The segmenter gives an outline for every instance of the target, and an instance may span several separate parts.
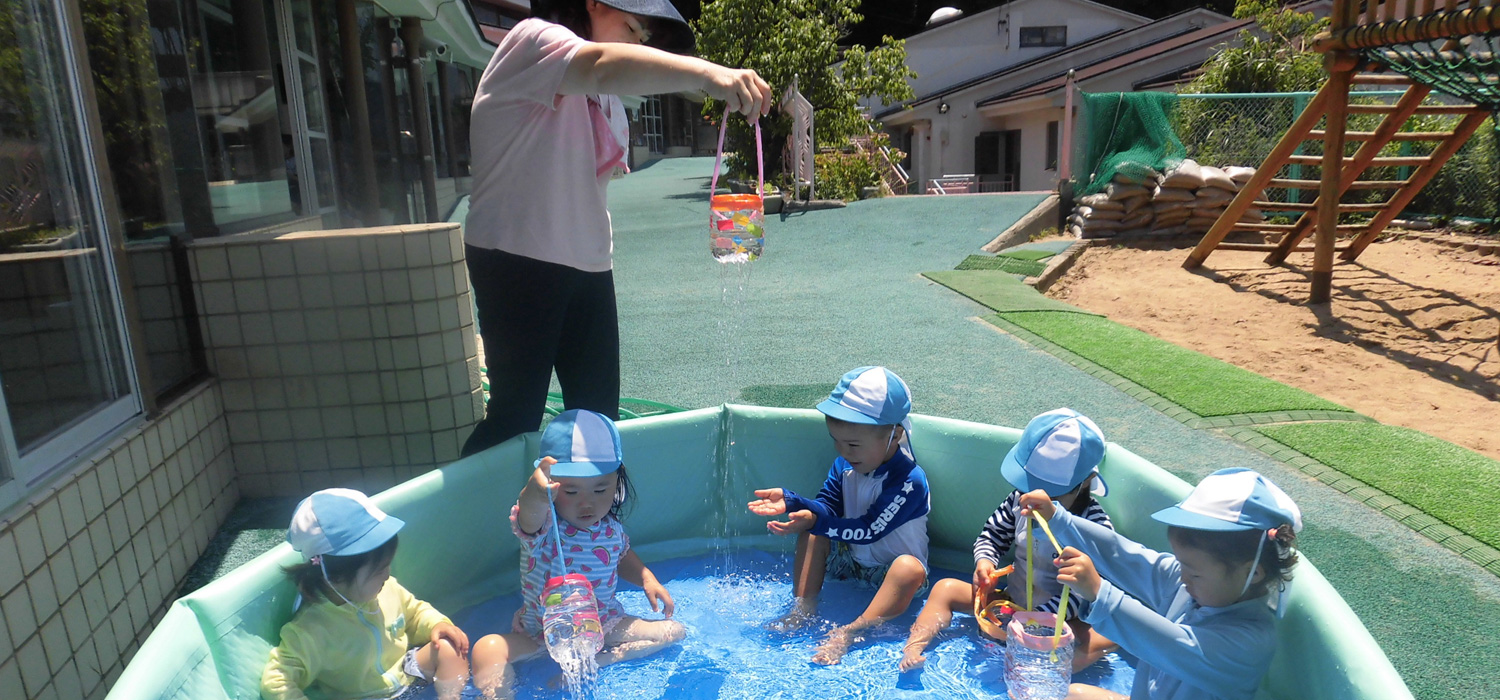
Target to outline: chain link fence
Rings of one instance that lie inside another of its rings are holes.
[[[1312,92],[1223,95],[1175,95],[1166,118],[1185,150],[1184,156],[1205,165],[1259,167],[1312,98]],[[1469,218],[1493,221],[1500,206],[1500,160],[1497,156],[1493,116],[1457,152],[1406,208],[1406,214],[1449,219]],[[1112,149],[1085,142],[1090,138],[1109,138],[1106,132],[1081,130],[1079,147],[1075,154],[1075,171],[1082,181],[1076,187],[1081,190],[1100,166],[1086,159],[1103,160]],[[1461,117],[1456,115],[1418,115],[1409,120],[1403,131],[1450,132]],[[1420,156],[1430,154],[1439,143],[1431,141],[1396,141],[1383,146],[1380,156]],[[1288,164],[1277,175],[1280,179],[1319,180],[1322,172],[1318,165]],[[1266,194],[1271,201],[1311,202],[1317,197],[1317,189],[1299,190],[1271,189]],[[1406,179],[1415,167],[1384,167],[1368,169],[1359,179]],[[1372,104],[1395,103],[1402,91],[1360,91],[1350,102]],[[1349,131],[1374,131],[1382,117],[1377,114],[1350,115]],[[1352,191],[1345,195],[1344,202],[1383,201],[1391,190]],[[1313,156],[1322,155],[1322,143],[1309,139],[1295,153]],[[1346,145],[1346,155],[1352,155],[1363,142],[1350,140]],[[1448,101],[1434,95],[1428,102]]]

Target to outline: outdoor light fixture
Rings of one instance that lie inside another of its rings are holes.
[[[941,114],[946,114],[949,110],[949,105],[945,102],[941,102],[938,108],[938,112]]]

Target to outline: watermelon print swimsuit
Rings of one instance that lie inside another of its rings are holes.
[[[618,580],[617,570],[620,559],[629,549],[629,540],[620,521],[612,515],[607,515],[592,528],[581,529],[559,518],[564,562],[556,563],[556,544],[550,532],[551,522],[547,521],[537,533],[525,534],[518,526],[519,504],[512,506],[510,514],[511,530],[521,542],[520,557],[522,607],[516,612],[512,632],[523,632],[539,640],[542,633],[540,595],[548,579],[566,572],[582,574],[591,582],[599,607],[599,617],[604,633],[608,634],[625,613],[614,595]]]

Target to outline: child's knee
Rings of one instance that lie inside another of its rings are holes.
[[[894,576],[899,584],[906,586],[919,587],[926,578],[927,572],[920,560],[910,555],[901,555],[891,565],[887,573],[888,578]]]
[[[435,640],[434,644],[437,652],[438,659],[440,664],[446,664],[463,659],[461,655],[457,649],[447,638]]]
[[[973,587],[971,582],[953,578],[945,578],[936,583],[932,589],[931,598],[950,599],[959,599],[972,597]]]

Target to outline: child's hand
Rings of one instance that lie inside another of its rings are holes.
[[[1084,599],[1092,601],[1097,597],[1102,581],[1091,559],[1074,547],[1069,546],[1064,548],[1054,563],[1059,569],[1057,580],[1067,584]]]
[[[780,515],[786,512],[783,489],[778,488],[753,491],[758,499],[748,503],[748,509],[753,513],[764,516]]]
[[[786,522],[776,521],[768,521],[767,526],[772,533],[780,535],[794,534],[810,530],[816,524],[816,516],[810,511],[805,509],[786,514],[790,520]]]
[[[972,578],[973,592],[976,599],[981,599],[995,587],[998,578],[995,564],[987,559],[981,559],[976,564]]]
[[[528,481],[526,488],[532,490],[539,495],[546,496],[558,487],[559,483],[551,479],[550,472],[551,467],[556,464],[557,460],[551,457],[543,457]]]
[[[465,633],[458,627],[450,623],[441,623],[435,626],[431,634],[432,642],[445,639],[451,644],[461,657],[467,659],[469,650],[469,641]]]
[[[1024,517],[1030,517],[1033,512],[1038,514],[1045,520],[1050,520],[1055,513],[1055,509],[1052,498],[1047,495],[1045,491],[1038,489],[1020,496],[1019,502],[1022,507],[1020,513]]]
[[[643,581],[643,590],[653,612],[661,611],[668,620],[673,616],[674,604],[672,597],[666,589],[653,575]]]

